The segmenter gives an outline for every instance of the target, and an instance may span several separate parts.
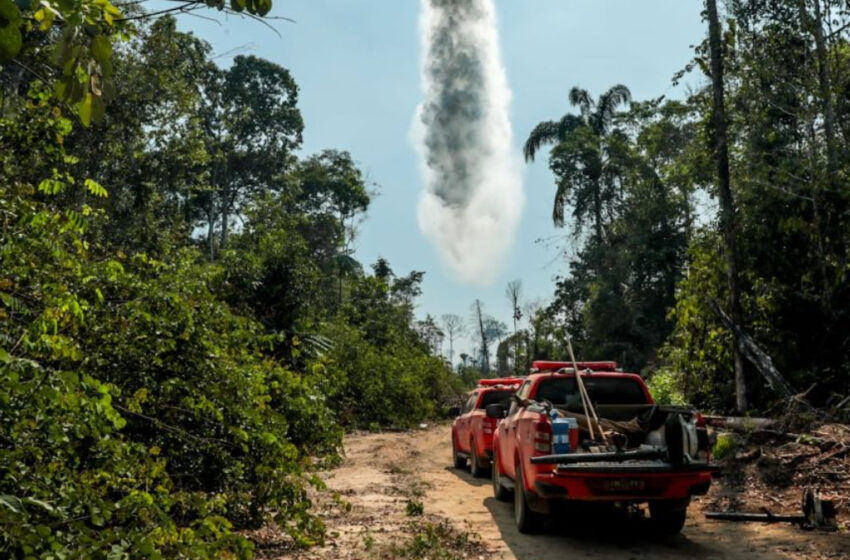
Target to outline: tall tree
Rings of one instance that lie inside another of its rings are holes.
[[[513,369],[517,368],[519,346],[517,337],[518,329],[518,323],[522,317],[521,303],[522,291],[522,283],[520,279],[516,279],[507,283],[505,294],[512,308],[513,332],[515,342],[514,346]]]
[[[210,158],[210,193],[205,202],[207,217],[209,252],[214,255],[214,229],[219,224],[219,245],[226,246],[232,218],[240,213],[245,203],[264,191],[279,191],[283,186],[281,181],[295,163],[293,152],[302,142],[303,121],[297,106],[298,88],[289,71],[271,62],[252,56],[237,56],[229,69],[221,70],[211,65],[206,74],[201,121]]]
[[[480,353],[481,359],[479,363],[482,374],[486,374],[490,371],[489,360],[489,344],[487,324],[487,317],[484,311],[482,302],[477,298],[472,305],[473,323],[476,328],[476,333],[480,343]]]
[[[838,152],[836,143],[835,124],[835,115],[832,90],[831,78],[828,65],[827,47],[822,25],[823,14],[820,0],[813,0],[813,6],[814,14],[810,14],[806,5],[806,0],[799,0],[800,19],[803,25],[812,35],[814,39],[820,100],[824,122],[824,132],[827,150],[827,166],[830,186],[834,189],[838,189]]]
[[[742,325],[742,311],[740,302],[738,266],[736,211],[734,197],[731,188],[725,103],[723,54],[721,40],[721,33],[716,0],[706,0],[707,13],[709,28],[709,44],[713,99],[713,139],[721,213],[720,221],[725,243],[725,252],[729,293],[729,301],[732,320],[738,325]],[[739,349],[737,336],[733,333],[733,353],[736,394],[736,404],[740,413],[747,410],[746,384],[741,353]]]
[[[427,344],[429,352],[434,355],[438,355],[441,353],[443,341],[445,337],[445,333],[439,326],[433,317],[428,313],[425,319],[415,323],[415,328],[424,342]]]
[[[603,94],[594,103],[588,91],[574,86],[569,94],[570,104],[579,108],[580,115],[566,114],[558,121],[545,121],[538,124],[531,132],[524,146],[525,160],[531,162],[543,145],[555,145],[550,158],[550,166],[557,177],[557,188],[553,208],[553,222],[559,227],[564,225],[564,209],[570,203],[573,207],[573,216],[576,222],[575,229],[579,229],[586,219],[586,213],[590,214],[596,242],[600,244],[603,240],[605,206],[616,197],[616,173],[612,173],[612,151],[623,134],[613,126],[617,108],[631,102],[631,93],[625,85],[615,85]]]
[[[453,357],[454,355],[454,343],[455,339],[463,335],[466,329],[465,323],[460,315],[452,314],[444,314],[441,318],[444,331],[448,337],[449,341],[449,363],[454,367]]]
[[[314,217],[323,216],[327,219],[316,225],[315,231],[321,234],[323,227],[340,228],[342,243],[335,247],[335,253],[332,258],[337,279],[337,308],[343,304],[343,285],[346,277],[362,273],[362,268],[353,256],[356,225],[368,208],[370,197],[363,175],[347,151],[325,150],[319,154],[312,156],[297,164],[295,173],[294,200],[296,209]]]

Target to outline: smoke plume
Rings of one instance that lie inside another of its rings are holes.
[[[511,246],[524,201],[518,155],[513,151],[509,109],[511,95],[500,57],[493,0],[422,0],[420,29],[423,52],[422,71],[424,99],[418,110],[414,128],[415,141],[422,156],[425,189],[421,195],[418,210],[419,228],[425,235],[435,241],[441,254],[462,281],[483,284],[494,281],[501,260]]]

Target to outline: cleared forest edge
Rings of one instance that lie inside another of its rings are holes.
[[[346,459],[339,468],[323,474],[330,492],[317,499],[317,504],[324,512],[328,529],[328,539],[325,546],[302,552],[287,552],[271,547],[261,548],[259,557],[270,559],[319,559],[392,558],[401,554],[390,551],[393,545],[403,548],[427,523],[436,526],[448,521],[455,530],[445,544],[460,558],[540,560],[586,557],[597,559],[645,558],[650,559],[817,559],[850,557],[850,536],[846,533],[805,532],[791,526],[716,522],[703,519],[703,506],[709,507],[724,489],[719,483],[710,495],[699,499],[693,504],[683,534],[665,541],[647,535],[646,524],[640,520],[612,519],[586,519],[580,524],[563,521],[544,528],[539,535],[522,535],[515,530],[511,505],[494,500],[488,479],[473,479],[468,472],[450,468],[450,428],[443,425],[410,432],[350,435],[345,439]],[[422,503],[424,515],[408,515],[409,503]],[[350,510],[333,498],[333,491],[351,505]],[[273,535],[263,536],[273,542]]]

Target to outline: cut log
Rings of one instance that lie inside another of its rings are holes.
[[[776,424],[776,420],[768,418],[746,417],[733,417],[705,415],[703,417],[707,425],[718,428],[722,428],[735,431],[745,431],[761,430],[769,428]]]

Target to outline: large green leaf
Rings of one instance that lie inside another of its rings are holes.
[[[108,38],[102,35],[97,35],[92,39],[91,52],[94,59],[103,66],[110,61],[112,54],[112,45]]]
[[[78,110],[79,117],[84,126],[90,126],[92,120],[94,97],[92,93],[88,93],[80,104]]]

